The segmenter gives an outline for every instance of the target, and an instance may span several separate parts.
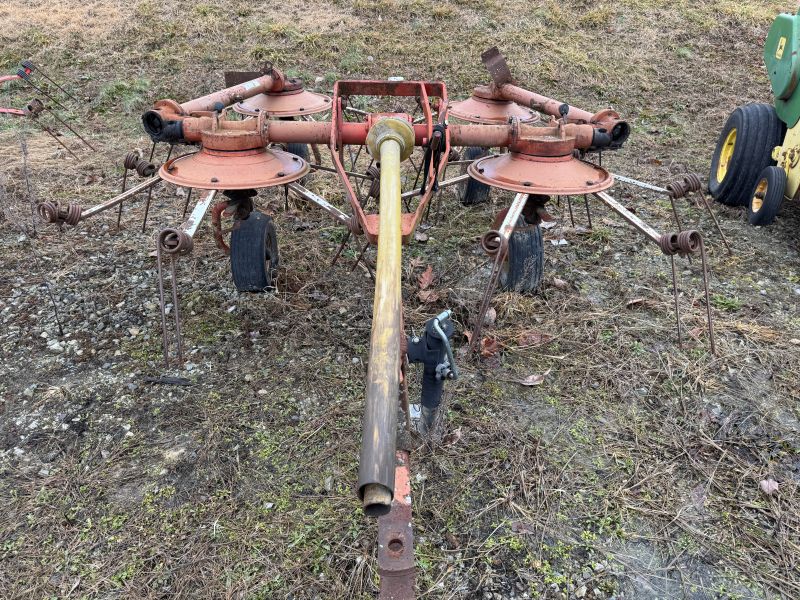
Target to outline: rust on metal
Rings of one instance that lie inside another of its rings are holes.
[[[164,180],[180,186],[205,189],[230,190],[256,189],[286,184],[300,179],[308,173],[310,169],[307,162],[295,155],[281,150],[261,147],[245,150],[216,150],[204,145],[199,152],[179,157],[161,166],[160,175]]]
[[[396,452],[394,496],[389,513],[378,518],[378,570],[381,578],[379,600],[412,600],[415,596],[414,540],[412,524],[412,507],[409,456],[407,451],[401,450]]]
[[[331,110],[331,97],[301,89],[267,93],[254,96],[248,100],[234,104],[232,108],[235,112],[250,116],[256,116],[260,113],[265,113],[271,117],[281,118],[294,117],[319,113]]]
[[[493,98],[491,93],[482,93],[490,88],[478,87],[470,97],[462,101],[450,103],[450,116],[470,123],[487,124],[501,124],[508,123],[510,119],[516,118],[525,123],[533,123],[540,120],[540,115],[531,109],[507,100]]]
[[[473,178],[488,185],[520,193],[547,195],[574,195],[601,191],[613,186],[613,177],[605,170],[597,165],[576,159],[573,154],[575,138],[567,136],[566,127],[559,125],[557,135],[540,135],[516,138],[509,146],[511,151],[505,154],[486,156],[469,165],[468,172]]]

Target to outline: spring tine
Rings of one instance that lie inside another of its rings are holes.
[[[707,200],[704,193],[701,191],[696,192],[700,197],[708,213],[711,217],[720,236],[729,254],[729,255],[733,255],[732,248],[731,248],[727,239],[721,228],[717,218]]]
[[[57,113],[50,108],[50,112],[54,117],[57,120],[76,136],[87,146],[93,151],[97,151],[95,147],[90,144],[87,140],[76,131],[67,123],[59,117]]]
[[[157,273],[158,279],[161,316],[162,330],[162,340],[165,366],[169,369],[169,345],[166,322],[166,311],[164,293],[163,266],[162,261],[161,244],[156,242]]]
[[[41,88],[35,84],[30,80],[29,75],[25,73],[21,68],[17,73],[21,78],[24,81],[34,89],[56,104],[67,111],[66,107]]]
[[[498,283],[502,265],[507,253],[507,247],[505,251],[502,249],[498,251],[496,258],[493,264],[491,274],[479,310],[474,327],[470,344],[470,352],[474,353],[480,348],[480,338],[485,317],[489,307],[490,302]]]
[[[142,229],[142,233],[146,232],[146,227],[149,213],[152,196],[152,186],[148,189],[148,193],[145,205],[145,209],[143,219]]]
[[[674,197],[671,193],[669,197],[670,201],[672,210],[676,224],[678,232],[679,233],[683,231],[682,224],[679,217],[674,200]],[[691,254],[687,254],[688,263],[692,264],[693,263]]]
[[[346,234],[337,251],[332,261],[331,266],[332,268],[336,264],[347,243],[348,242],[352,232],[348,229]]]
[[[183,213],[182,218],[184,218],[185,219],[188,208],[192,194],[194,188],[189,188],[189,192],[188,192],[185,204],[183,209]]]
[[[174,317],[176,332],[176,343],[178,359],[178,364],[182,365],[184,361],[183,356],[181,325],[179,302],[177,290],[176,261],[174,255],[170,255],[171,271],[171,279]]]
[[[151,147],[151,151],[150,156],[148,162],[152,163],[156,146],[156,142],[153,142],[153,143]]]
[[[119,193],[124,193],[126,190],[126,186],[128,173],[128,169],[124,167],[124,172],[121,192]],[[117,225],[117,229],[121,228],[120,227],[121,217],[122,214],[123,202],[121,202],[118,208]]]
[[[584,198],[587,217],[588,222],[588,226],[590,230],[593,229],[590,210],[588,199],[588,195],[584,193]]]
[[[56,87],[75,102],[81,102],[54,80],[47,75],[40,67],[36,66],[29,60],[26,60],[21,63],[23,67],[32,71],[36,71],[44,77],[48,81]]]
[[[51,128],[43,125],[39,126],[52,137],[66,150],[75,158],[78,159],[80,158],[59,139],[57,135],[53,132]]]
[[[364,255],[370,244],[367,242],[362,249],[359,254],[352,268],[351,269],[351,273],[353,272],[361,261]],[[368,269],[370,268],[367,265]]]
[[[572,206],[571,201],[571,196],[567,196],[566,198],[568,207],[571,224],[571,227],[574,229],[575,225]]]
[[[673,287],[674,304],[676,321],[678,346],[682,348],[682,344],[681,325],[679,311],[678,289],[677,284],[677,276],[674,258],[674,255],[669,255],[671,264]]]
[[[701,237],[700,244],[702,270],[704,290],[705,296],[708,325],[709,337],[712,355],[716,355],[716,349],[715,342],[709,292],[706,255],[704,243]]]

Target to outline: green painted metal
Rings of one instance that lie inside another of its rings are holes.
[[[798,53],[800,46],[800,16],[791,14],[780,14],[773,23],[768,33],[764,48],[764,60],[775,98],[775,107],[778,115],[789,127],[793,127],[800,119],[800,92],[797,88],[800,77],[800,57]]]

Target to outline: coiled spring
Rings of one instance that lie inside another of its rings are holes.
[[[372,180],[368,192],[368,197],[370,198],[377,199],[380,194],[380,169],[377,165],[373,164],[367,170],[366,174],[372,177]]]
[[[123,163],[126,170],[135,170],[141,177],[150,177],[154,175],[157,169],[154,164],[144,160],[135,152],[131,152],[126,155]]]
[[[183,255],[190,253],[193,247],[193,241],[191,236],[181,229],[175,228],[165,228],[159,233],[157,242],[164,253]]]
[[[686,230],[678,233],[670,233],[664,234],[660,237],[658,245],[664,254],[670,256],[679,255],[684,256],[697,253],[702,248],[702,236],[697,230]]]
[[[685,197],[688,193],[695,192],[699,192],[702,188],[702,182],[699,176],[694,173],[687,173],[682,179],[669,183],[666,188],[669,193],[671,198],[674,199]]]
[[[45,222],[52,223],[65,223],[71,226],[77,225],[81,219],[82,210],[81,206],[74,204],[62,205],[57,202],[44,201],[37,206],[37,211],[39,215]]]

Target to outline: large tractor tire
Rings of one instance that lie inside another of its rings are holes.
[[[716,201],[729,206],[748,206],[750,194],[760,174],[767,166],[776,165],[771,156],[773,148],[781,144],[785,131],[785,125],[778,117],[773,106],[766,104],[749,104],[735,109],[726,122],[718,141],[712,159],[709,180],[709,192]]]

